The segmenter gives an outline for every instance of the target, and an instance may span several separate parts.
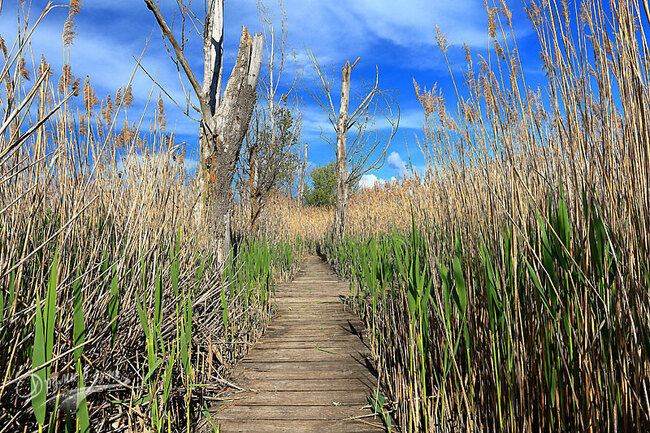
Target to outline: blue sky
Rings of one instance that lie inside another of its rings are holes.
[[[465,65],[462,44],[466,41],[474,54],[484,53],[487,46],[487,14],[482,0],[447,1],[437,0],[352,0],[345,2],[306,0],[284,0],[288,24],[288,44],[297,53],[298,66],[303,72],[303,85],[312,87],[313,67],[307,62],[306,49],[311,49],[321,64],[330,70],[333,64],[338,84],[341,68],[346,61],[362,57],[352,74],[353,91],[362,76],[366,81],[374,79],[375,67],[379,67],[379,80],[381,88],[396,90],[401,112],[400,128],[389,149],[386,165],[368,175],[366,182],[405,176],[404,166],[409,154],[416,168],[424,164],[414,136],[420,136],[424,115],[415,97],[413,79],[423,87],[431,88],[435,82],[447,98],[450,111],[455,107],[455,95],[447,67],[435,39],[435,25],[439,26],[452,46],[448,52],[457,81],[461,82]],[[163,45],[161,34],[142,0],[85,0],[76,21],[77,33],[71,52],[72,73],[83,80],[88,74],[100,100],[127,83],[147,39],[151,38],[142,63],[175,100],[184,102],[183,87]],[[331,127],[325,115],[303,87],[298,87],[303,102],[304,122],[302,139],[310,143],[309,161],[313,164],[322,164],[334,158],[334,151],[321,137],[321,130],[330,134]],[[254,0],[228,0],[225,13],[225,42],[226,60],[224,76],[230,74],[242,24],[252,32],[262,31]],[[544,77],[539,68],[537,38],[525,14],[523,1],[506,1],[513,14],[513,21],[528,84],[535,84]],[[36,61],[43,52],[56,71],[60,71],[63,57],[61,34],[68,8],[57,8],[42,22],[33,38],[33,50]],[[183,115],[170,101],[166,101],[168,129],[175,129],[179,140],[189,144],[188,155],[195,154],[198,125]],[[153,83],[143,72],[137,71],[133,83],[135,106],[129,110],[130,121],[141,114]],[[10,45],[14,38],[16,25],[16,1],[5,1],[0,16],[0,34]],[[203,56],[199,38],[194,33],[185,52],[201,81]],[[176,1],[163,0],[163,12],[170,23],[176,8]],[[32,0],[32,22],[47,2],[40,0]],[[268,5],[280,25],[276,0],[266,0]],[[193,9],[199,17],[203,15],[203,1],[194,0]],[[292,79],[295,65],[289,64],[285,73],[285,85]],[[336,99],[340,88],[335,86]],[[148,112],[153,112],[154,100]],[[154,89],[155,98],[160,90]]]

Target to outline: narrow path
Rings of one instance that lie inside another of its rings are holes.
[[[273,320],[266,333],[234,371],[231,381],[244,390],[232,395],[232,399],[214,409],[213,418],[220,422],[222,432],[379,432],[384,430],[379,419],[372,416],[366,398],[377,385],[371,364],[368,360],[370,352],[363,339],[363,325],[341,302],[340,295],[348,294],[348,283],[339,282],[333,270],[316,255],[305,258],[302,268],[293,282],[277,287],[278,317]]]

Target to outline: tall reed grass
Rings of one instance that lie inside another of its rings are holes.
[[[489,57],[474,56],[466,46],[465,92],[458,88],[458,110],[451,115],[439,90],[414,87],[424,111],[424,138],[420,142],[429,170],[398,183],[363,191],[350,202],[348,233],[342,240],[329,237],[327,224],[320,228],[320,248],[338,271],[352,280],[351,301],[367,323],[380,374],[381,392],[386,395],[382,409],[404,431],[507,431],[511,432],[642,431],[650,430],[650,309],[649,200],[650,128],[647,31],[649,18],[637,2],[587,0],[575,6],[550,0],[541,4],[527,3],[528,14],[539,39],[542,63],[548,79],[546,88],[531,90],[522,71],[510,12],[502,1],[498,7],[488,7]],[[440,33],[438,41],[446,57],[449,46]],[[303,216],[288,213],[285,218],[301,221]]]
[[[290,276],[301,253],[300,245],[274,237],[263,243],[247,238],[237,239],[228,267],[222,270],[215,265],[212,235],[192,218],[198,190],[183,166],[184,151],[164,129],[163,109],[157,109],[149,132],[140,129],[147,112],[130,122],[124,108],[132,103],[130,82],[100,103],[88,79],[82,85],[66,63],[59,81],[45,59],[30,65],[31,31],[53,9],[49,6],[33,24],[27,19],[12,47],[3,41],[0,101],[0,367],[0,431],[189,431],[212,397],[228,385],[223,377],[263,330],[271,314],[270,296],[274,281]]]

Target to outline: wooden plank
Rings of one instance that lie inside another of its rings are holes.
[[[350,318],[351,309],[346,307],[338,301],[332,301],[336,303],[322,304],[313,303],[309,304],[305,303],[300,304],[298,303],[284,305],[280,307],[276,317],[280,317],[286,315],[299,315],[303,316],[312,315],[326,316],[333,314],[340,316],[346,316]]]
[[[336,372],[350,370],[368,371],[368,367],[361,363],[353,363],[343,366],[337,361],[324,361],[314,362],[292,361],[282,361],[266,360],[262,362],[253,362],[244,358],[240,365],[244,370],[255,370],[271,372],[272,371],[302,371],[306,372],[315,371],[319,372],[328,371],[332,371]],[[306,378],[308,373],[304,373]]]
[[[300,337],[314,341],[325,340],[325,341],[348,340],[354,339],[361,340],[361,337],[351,332],[338,328],[336,334],[326,334],[322,332],[322,329],[318,328],[314,328],[312,329],[303,329],[290,332],[286,332],[286,329],[278,329],[263,336],[260,338],[265,338],[265,341],[288,339],[295,339]]]
[[[247,364],[246,369],[235,374],[229,381],[236,383],[243,381],[260,380],[264,379],[275,380],[283,379],[287,380],[304,379],[324,379],[328,380],[333,379],[348,379],[352,380],[360,377],[370,381],[376,381],[375,375],[361,366],[358,368],[345,366],[341,366],[335,369],[328,365],[327,368],[317,366],[313,362],[310,370],[306,371],[298,369],[285,368],[281,370],[255,369],[250,369]]]
[[[272,358],[277,361],[291,361],[291,360],[303,362],[308,361],[324,361],[334,360],[341,363],[348,362],[353,362],[356,360],[367,358],[363,353],[350,353],[339,351],[311,349],[273,349],[268,351],[253,351],[246,357],[252,361],[262,361],[266,359]]]
[[[318,303],[328,303],[341,302],[338,294],[324,294],[318,291],[314,291],[313,293],[307,293],[308,296],[300,297],[295,297],[288,294],[282,296],[278,296],[275,298],[277,302],[281,304],[284,300],[285,301],[290,304],[299,304],[322,305]],[[319,301],[315,301],[316,298]]]
[[[254,420],[348,420],[355,417],[367,415],[367,412],[363,410],[363,406],[355,405],[335,406],[331,404],[326,406],[318,405],[262,405],[252,405],[238,404],[228,408],[222,413],[217,413],[220,420],[239,420],[243,419]]]
[[[355,335],[358,331],[351,331],[342,324],[333,325],[321,324],[323,325],[313,324],[306,324],[296,331],[298,335],[312,335],[316,336],[327,333],[327,335],[346,336]],[[295,330],[296,326],[288,323],[287,325],[275,326],[269,333],[273,332],[272,336],[287,334]]]
[[[372,427],[371,424],[382,425],[378,419],[369,418],[368,420],[336,421],[310,420],[293,421],[277,420],[239,420],[235,423],[223,423],[220,432],[223,433],[241,433],[245,432],[254,433],[311,433],[316,432],[339,433],[375,433],[384,431],[383,427]]]
[[[374,376],[372,379],[359,377],[354,378],[338,379],[311,379],[307,378],[299,379],[256,379],[248,381],[244,380],[238,382],[238,386],[246,390],[265,391],[363,391],[367,391],[369,395],[374,385]]]
[[[296,331],[312,329],[341,329],[354,334],[358,334],[363,330],[363,326],[359,323],[349,322],[341,320],[329,320],[315,317],[309,320],[290,319],[286,318],[279,320],[267,331],[267,333],[288,328],[295,329]]]
[[[349,317],[350,313],[343,313],[333,312],[330,314],[325,315],[302,313],[293,313],[289,312],[281,315],[274,319],[274,323],[268,328],[267,332],[269,332],[276,328],[287,325],[294,325],[298,331],[301,325],[310,325],[317,321],[319,325],[326,324],[342,325],[352,324],[355,329],[363,329],[363,324],[359,321],[354,321]],[[350,326],[345,327],[350,328]]]
[[[308,312],[294,312],[288,311],[278,315],[274,320],[274,324],[269,328],[272,329],[286,322],[296,322],[313,323],[314,319],[318,319],[318,323],[334,323],[334,324],[351,322],[361,328],[361,323],[358,319],[354,321],[350,316],[350,312],[330,312],[325,314],[316,312],[312,313]]]
[[[339,300],[327,301],[319,301],[315,302],[312,298],[312,305],[298,304],[292,307],[288,301],[287,305],[280,305],[280,311],[286,313],[290,311],[303,311],[313,313],[339,312],[343,313],[348,312],[352,309]]]
[[[308,349],[338,351],[343,351],[352,348],[356,350],[365,350],[370,354],[370,349],[366,346],[353,340],[353,336],[336,341],[324,338],[320,341],[312,340],[289,340],[267,339],[258,343],[255,347],[256,350],[263,351],[284,349],[289,350],[304,350]]]
[[[224,401],[211,409],[213,418],[220,421],[221,432],[344,432],[374,432],[383,431],[380,419],[373,418],[366,399],[376,387],[377,381],[363,330],[363,324],[342,301],[340,297],[349,295],[349,283],[340,281],[330,268],[317,257],[307,257],[294,282],[277,286],[275,299],[278,306],[278,314],[265,333],[231,375],[230,380],[246,391],[223,396]]]
[[[280,345],[284,344],[288,349],[290,346],[301,347],[310,347],[320,342],[319,346],[324,347],[330,344],[335,346],[356,347],[369,347],[359,336],[348,332],[345,332],[338,336],[328,335],[324,335],[315,331],[305,331],[307,330],[288,333],[275,333],[272,335],[263,335],[261,340],[257,342],[255,348],[263,349],[270,345]]]
[[[303,406],[329,406],[336,407],[342,405],[346,406],[363,404],[367,399],[368,394],[364,391],[334,391],[327,390],[323,391],[309,391],[307,392],[301,391],[258,392],[258,393],[248,392],[233,396],[237,405],[246,405],[253,406],[257,405],[266,406],[284,405]]]

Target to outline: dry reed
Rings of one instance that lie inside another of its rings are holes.
[[[4,50],[4,62],[0,74],[0,118],[0,336],[0,431],[36,430],[128,431],[177,430],[191,427],[208,403],[206,397],[220,392],[225,385],[222,377],[260,334],[271,315],[268,281],[289,276],[295,266],[292,245],[259,245],[242,238],[235,246],[240,253],[226,269],[216,267],[211,234],[193,219],[198,190],[182,164],[184,151],[165,130],[165,118],[162,101],[158,102],[156,120],[148,134],[140,130],[143,116],[136,122],[128,122],[124,108],[134,102],[130,83],[119,90],[113,104],[109,96],[100,104],[88,78],[82,87],[66,63],[58,84],[45,58],[29,72],[24,57],[31,49],[31,27],[25,26],[12,49]],[[81,3],[74,1],[65,29],[65,44],[68,49],[74,35],[73,17]],[[264,269],[243,266],[243,259],[265,263]],[[49,7],[33,25],[37,25],[50,11]],[[119,131],[116,127],[123,118],[125,126]]]
[[[649,23],[638,2],[584,1],[572,11],[567,2],[529,3],[528,13],[539,38],[543,66],[549,79],[546,89],[530,89],[522,72],[510,13],[504,3],[488,8],[489,32],[492,47],[489,58],[473,57],[467,48],[466,93],[458,93],[458,112],[450,113],[440,92],[414,86],[425,115],[424,137],[421,145],[430,169],[400,183],[364,191],[350,201],[346,239],[331,240],[328,209],[318,218],[326,224],[307,230],[339,271],[352,279],[353,300],[370,328],[388,413],[404,431],[438,431],[442,429],[470,431],[647,431],[650,427],[650,357],[649,234],[650,94],[646,31]],[[303,227],[304,216],[285,207],[278,209],[275,227]],[[440,48],[446,53],[449,48],[440,36]]]

